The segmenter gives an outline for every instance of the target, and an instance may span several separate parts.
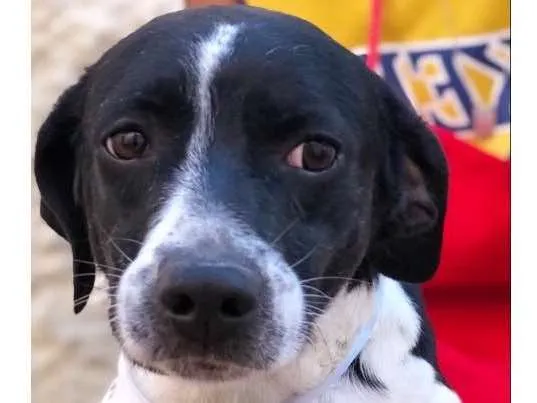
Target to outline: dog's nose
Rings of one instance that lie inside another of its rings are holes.
[[[232,336],[236,332],[244,329],[255,320],[263,285],[261,276],[253,271],[239,267],[210,265],[184,268],[169,267],[164,269],[159,277],[158,295],[163,311],[173,321],[174,327],[182,336],[199,341]]]

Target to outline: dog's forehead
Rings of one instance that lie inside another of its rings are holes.
[[[223,25],[240,26],[243,41],[237,41],[237,45],[241,51],[263,54],[279,43],[282,47],[299,45],[322,46],[336,43],[319,29],[310,23],[296,17],[276,12],[248,7],[210,7],[202,9],[186,10],[157,17],[136,31],[130,36],[132,41],[152,48],[158,40],[167,39],[167,44],[174,46],[174,50],[188,52],[197,44],[211,35],[218,27]]]
[[[346,105],[352,105],[367,92],[366,70],[354,55],[310,23],[292,16],[260,9],[239,7],[210,7],[198,10],[187,10],[158,17],[140,28],[111,48],[89,71],[89,84],[86,96],[86,116],[92,116],[91,131],[97,133],[120,115],[140,110],[147,102],[162,105],[169,109],[183,107],[194,111],[199,109],[200,95],[205,94],[231,115],[237,116],[244,112],[243,106],[272,105],[271,117],[282,115],[282,110],[301,113],[304,108],[310,108],[305,113],[320,116],[335,116],[323,108],[347,98]]]
[[[259,9],[239,7],[210,7],[205,9],[189,10],[168,14],[154,19],[125,38],[107,52],[94,67],[94,81],[101,81],[103,88],[115,86],[127,76],[138,76],[137,81],[149,80],[156,76],[169,76],[182,73],[187,76],[196,76],[202,54],[199,49],[211,41],[209,48],[204,50],[210,57],[212,52],[221,53],[221,46],[228,47],[233,56],[220,61],[221,70],[229,64],[248,69],[248,77],[270,72],[270,68],[276,65],[279,74],[283,77],[288,74],[298,74],[305,69],[315,69],[320,59],[336,65],[342,58],[349,57],[349,52],[311,24],[295,17]],[[276,61],[271,66],[270,61]]]

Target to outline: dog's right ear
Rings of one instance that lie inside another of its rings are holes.
[[[439,265],[442,247],[444,221],[446,212],[448,185],[448,165],[440,142],[418,115],[409,103],[395,93],[384,80],[372,74],[381,123],[379,134],[385,139],[384,157],[377,176],[376,208],[379,225],[376,229],[375,242],[370,248],[368,259],[385,275],[399,281],[421,283],[431,279]]]
[[[75,147],[80,130],[80,124],[82,116],[86,81],[85,75],[78,83],[65,91],[58,101],[38,132],[35,152],[34,169],[37,184],[41,193],[40,212],[43,219],[56,233],[68,241],[71,245],[73,261],[74,310],[77,314],[83,309],[93,288],[95,271],[94,265],[88,263],[93,261],[84,212],[82,208],[78,203],[79,198],[76,193],[79,188],[75,183],[78,179],[76,173],[77,168],[75,151]]]

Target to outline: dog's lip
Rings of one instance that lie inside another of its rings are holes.
[[[191,374],[207,375],[230,372],[241,372],[247,369],[233,363],[204,358],[188,358],[170,359],[159,362],[160,365],[151,365],[143,364],[136,360],[129,357],[132,364],[146,371],[161,375],[172,375],[177,371],[172,371],[168,374],[169,370],[158,368],[167,361],[172,367],[176,365],[178,361],[183,361],[183,370],[188,368],[187,372]]]
[[[133,366],[141,369],[146,372],[153,373],[159,375],[166,375],[165,371],[149,365],[147,364],[143,364],[137,360],[127,356],[128,360],[130,361]]]
[[[232,367],[236,367],[233,364],[209,359],[192,359],[188,361],[188,365],[194,369],[198,369],[205,372],[215,372],[224,370],[228,370]]]
[[[209,381],[217,381],[225,379],[235,379],[243,376],[253,370],[246,367],[231,362],[199,357],[191,357],[175,360],[168,360],[165,373],[170,376],[178,376],[189,379],[193,379]]]

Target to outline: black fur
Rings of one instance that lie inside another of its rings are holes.
[[[447,187],[447,165],[437,140],[406,102],[398,98],[379,77],[367,70],[362,61],[311,25],[299,19],[249,7],[216,7],[170,14],[155,19],[111,48],[59,101],[39,132],[35,160],[36,177],[42,195],[41,212],[46,222],[72,245],[76,312],[80,311],[93,286],[93,261],[101,264],[112,285],[118,284],[116,275],[130,263],[124,254],[134,258],[156,212],[161,205],[175,168],[181,165],[192,132],[196,110],[193,100],[196,83],[191,74],[191,46],[200,37],[207,35],[218,21],[243,25],[232,54],[213,79],[212,102],[216,109],[214,140],[208,153],[211,196],[228,206],[262,238],[270,243],[297,215],[301,221],[276,246],[290,264],[299,260],[315,245],[321,245],[311,258],[293,268],[301,279],[322,276],[354,277],[358,281],[372,281],[381,273],[400,281],[416,283],[428,280],[435,273],[440,253]],[[297,171],[285,165],[283,156],[303,140],[322,135],[336,144],[340,153],[334,168],[316,175]],[[135,163],[117,163],[103,149],[104,138],[117,130],[140,130],[151,135],[151,154]],[[414,352],[436,366],[434,343],[426,320],[422,336]],[[313,284],[329,295],[334,295],[344,282],[320,280]],[[355,363],[354,371],[363,382],[382,389],[382,385]],[[404,286],[415,302],[421,317],[426,318],[415,286]]]

